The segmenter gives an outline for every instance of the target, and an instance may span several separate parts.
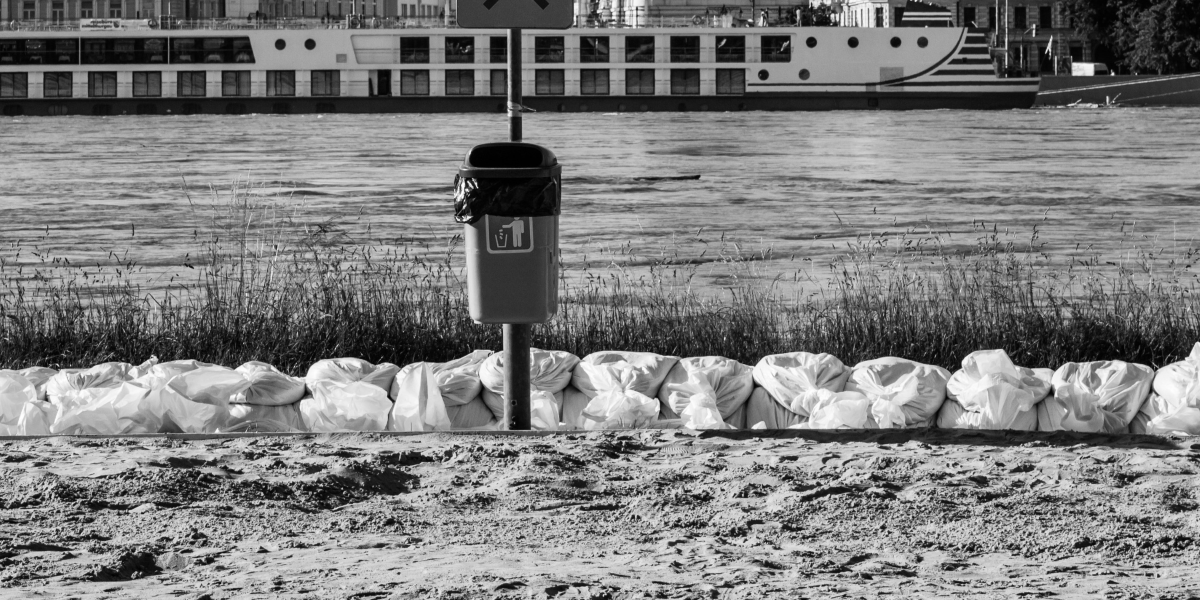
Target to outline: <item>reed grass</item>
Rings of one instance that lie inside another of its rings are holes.
[[[1129,252],[1127,260],[1109,264],[1095,257],[1053,256],[1043,251],[1036,231],[1019,245],[996,231],[978,230],[974,246],[951,248],[939,234],[910,232],[859,239],[821,273],[761,279],[760,266],[773,260],[768,251],[748,252],[725,242],[702,263],[720,262],[732,275],[727,286],[715,292],[695,282],[701,261],[667,249],[654,259],[625,257],[564,272],[559,317],[534,329],[534,345],[583,355],[600,350],[635,350],[683,356],[722,355],[752,364],[765,355],[799,350],[830,353],[849,363],[885,356],[898,356],[955,369],[972,350],[1003,347],[1019,365],[1054,368],[1068,361],[1118,359],[1158,366],[1183,358],[1200,338],[1194,249]],[[287,209],[292,200],[284,193],[264,196],[250,186],[239,184],[191,207],[206,221],[194,234],[195,249],[184,266],[194,277],[174,277],[164,285],[146,286],[139,277],[142,267],[125,255],[89,267],[45,253],[38,241],[12,242],[0,254],[0,367],[78,367],[114,360],[137,362],[155,354],[162,360],[189,358],[232,366],[256,359],[302,375],[315,360],[343,355],[397,363],[447,360],[478,348],[501,349],[500,327],[475,325],[468,315],[459,239],[446,240],[443,247],[414,244],[397,249],[364,242],[339,223],[301,224]]]

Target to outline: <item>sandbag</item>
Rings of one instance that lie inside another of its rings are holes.
[[[221,429],[228,415],[227,404],[239,389],[236,380],[229,376],[230,369],[195,360],[177,360],[153,365],[129,383],[148,389],[150,393],[144,401],[149,406],[162,406],[165,414],[159,433],[212,433]],[[174,380],[183,375],[206,369],[210,371],[173,384]],[[207,389],[214,381],[232,383],[232,388]]]
[[[837,357],[824,353],[793,352],[766,356],[754,366],[752,373],[755,384],[777,403],[782,411],[761,404],[749,409],[757,415],[747,417],[748,424],[752,426],[759,421],[767,422],[768,428],[778,428],[771,425],[798,424],[807,419],[817,399],[816,392],[820,389],[836,392],[842,392],[851,372]]]
[[[1066,363],[1056,370],[1052,379],[1053,394],[1045,398],[1037,407],[1039,429],[1043,431],[1060,431],[1123,433],[1129,431],[1129,425],[1149,395],[1155,372],[1147,366],[1119,361],[1095,361],[1083,363]]]
[[[99,364],[87,369],[65,369],[52,376],[46,383],[46,399],[61,409],[68,408],[94,400],[97,394],[85,393],[90,389],[111,389],[141,376],[157,363],[157,358],[152,358],[138,366],[122,362],[111,362]]]
[[[104,435],[158,433],[163,430],[167,415],[167,407],[159,394],[152,390],[129,382],[124,382],[110,388],[90,388],[83,391],[94,396],[88,400],[62,408],[50,429],[52,434],[83,435]]]
[[[225,424],[220,428],[221,432],[281,433],[306,431],[297,403],[289,405],[270,405],[237,403],[229,405]]]
[[[588,396],[570,384],[563,392],[560,425],[562,430],[580,430],[587,429],[586,425],[590,421],[583,417],[583,413],[587,408],[592,399]],[[655,399],[656,406],[658,401]]]
[[[873,402],[865,395],[855,391],[832,392],[821,388],[816,393],[816,399],[812,406],[811,413],[805,422],[792,427],[798,429],[873,429],[878,427],[871,410]]]
[[[572,374],[571,385],[590,399],[598,393],[612,388],[613,382],[619,382],[621,387],[648,396],[655,397],[670,370],[680,359],[674,356],[666,356],[645,352],[601,351],[587,355],[574,367]]]
[[[17,371],[32,383],[33,383],[38,393],[38,400],[46,401],[46,386],[50,378],[57,374],[57,370],[41,367],[30,367]]]
[[[579,358],[565,351],[555,351],[532,348],[530,352],[530,379],[531,391],[542,391],[551,393],[561,416],[562,391],[570,384],[573,370],[579,362]],[[492,411],[495,418],[502,420],[506,401],[504,394],[504,353],[495,353],[482,362],[479,372],[481,382],[484,388],[480,395]]]
[[[669,372],[657,396],[660,402],[660,419],[678,419],[685,408],[695,405],[694,413],[708,403],[700,404],[692,398],[698,394],[711,397],[723,420],[729,420],[743,407],[753,391],[754,381],[750,367],[728,358],[711,356],[680,359]]]
[[[480,368],[485,359],[494,354],[489,350],[476,350],[466,356],[444,363],[414,363],[403,368],[393,381],[391,392],[392,398],[396,400],[397,386],[406,369],[416,368],[416,365],[428,364],[431,368],[444,403],[447,407],[466,404],[478,397],[483,388],[479,374]]]
[[[294,404],[304,397],[306,388],[304,379],[287,375],[267,363],[251,361],[238,367],[236,371],[246,379],[248,385],[229,400],[233,403],[267,406],[280,406]]]
[[[368,381],[343,382],[319,379],[308,383],[311,394],[299,402],[299,409],[306,430],[316,432],[353,431],[382,431],[386,429],[392,405],[385,388]]]
[[[785,429],[807,422],[808,414],[802,416],[794,412],[776,400],[765,388],[756,386],[745,405],[745,423],[747,427],[761,429]]]
[[[345,384],[356,382],[364,382],[378,387],[384,390],[386,394],[391,388],[394,379],[399,371],[399,367],[391,363],[383,363],[376,365],[362,359],[346,357],[347,358],[325,359],[316,362],[309,369],[305,377],[306,382],[310,389],[315,382],[326,381]]]
[[[499,423],[480,396],[464,404],[447,406],[446,408],[453,430],[492,430],[499,429]]]
[[[1196,343],[1186,360],[1167,365],[1158,370],[1153,379],[1152,386],[1153,393],[1142,405],[1130,425],[1130,431],[1134,433],[1159,434],[1200,435],[1200,343]]]
[[[944,368],[895,357],[885,357],[859,363],[852,369],[844,391],[861,393],[870,401],[871,420],[875,428],[904,428],[925,427],[932,423],[946,397],[946,385],[952,374]]]
[[[388,431],[406,432],[419,431],[448,430],[452,427],[433,367],[433,363],[422,362],[409,365],[403,368],[396,377],[391,389],[391,395],[396,399],[390,411],[387,427]]]
[[[57,409],[53,404],[40,400],[36,384],[20,372],[8,370],[0,370],[0,435],[48,435],[52,424],[57,414]]]
[[[963,368],[953,374],[946,385],[947,399],[938,414],[938,428],[1035,430],[1037,426],[1036,405],[1043,400],[1050,391],[1053,372],[1048,369],[1032,369],[1015,366],[1004,350],[975,351],[963,359]]]

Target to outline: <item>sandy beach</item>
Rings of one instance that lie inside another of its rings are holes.
[[[1200,594],[1197,492],[1198,440],[1142,436],[917,430],[850,432],[647,430],[539,435],[485,434],[226,436],[67,437],[4,441],[0,456],[0,597],[25,598],[798,598],[920,597],[1189,598]]]

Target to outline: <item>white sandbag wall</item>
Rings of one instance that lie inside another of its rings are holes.
[[[605,351],[579,358],[567,352],[531,349],[531,404],[534,430],[593,430],[684,426],[695,429],[856,429],[905,428],[992,429],[1200,435],[1200,346],[1198,342],[1187,359],[1158,369],[1121,361],[1069,362],[1055,370],[1017,366],[1002,349],[971,352],[956,372],[891,356],[848,366],[832,355],[796,352],[766,356],[753,367],[718,356],[682,358],[643,352]],[[0,370],[0,436],[165,433],[499,430],[505,403],[503,354],[480,350],[446,363],[376,364],[357,358],[325,359],[312,365],[304,378],[290,376],[265,363],[252,361],[233,369],[193,360],[103,363],[87,369],[46,369]]]

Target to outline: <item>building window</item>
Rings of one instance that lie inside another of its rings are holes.
[[[761,39],[761,62],[790,62],[791,56],[791,41],[790,36],[763,36]]]
[[[90,72],[88,75],[88,93],[89,97],[117,97],[117,76],[116,72]]]
[[[250,96],[250,71],[222,71],[222,96]]]
[[[0,98],[24,98],[28,97],[28,73],[0,73]]]
[[[610,54],[609,38],[606,35],[601,37],[581,37],[580,58],[580,63],[608,63]]]
[[[654,38],[651,36],[630,36],[625,38],[626,48],[626,62],[635,63],[654,63]]]
[[[905,9],[904,7],[896,7],[894,10],[894,21],[893,26],[901,26]]]
[[[119,1],[113,0],[109,6],[109,18],[116,19],[122,18],[122,7]]]
[[[34,20],[37,18],[36,13],[36,6],[35,2],[27,1],[23,3],[22,12],[22,18],[25,20]]]
[[[698,95],[700,92],[700,73],[699,69],[671,69],[671,94],[676,95]]]
[[[84,19],[89,19],[94,18],[94,4],[93,0],[81,0],[80,17]]]
[[[507,62],[507,38],[499,36],[492,36],[489,40],[489,59],[491,63],[503,63]]]
[[[1048,5],[1039,7],[1038,26],[1044,29],[1049,29],[1054,27],[1052,17],[1052,7]]]
[[[471,37],[447,37],[445,40],[445,63],[474,63],[474,39]]]
[[[700,54],[700,40],[698,36],[671,36],[670,41],[670,62],[699,62]]]
[[[963,12],[963,21],[962,25],[966,27],[977,27],[976,22],[976,11],[975,7],[964,7]]]
[[[716,62],[745,62],[745,36],[718,36],[716,39]]]
[[[564,80],[564,71],[559,69],[550,70],[548,69],[540,69],[535,71],[535,94],[540,95],[562,95],[565,93]]]
[[[266,96],[295,96],[295,71],[267,71],[266,76]]]
[[[51,19],[55,22],[62,22],[65,18],[65,14],[63,2],[59,1],[54,1],[51,6]]]
[[[565,56],[565,47],[564,38],[559,36],[539,36],[535,37],[534,52],[534,61],[537,63],[563,63]]]
[[[745,69],[716,69],[716,93],[720,95],[740,95],[745,93]]]
[[[582,69],[580,72],[580,89],[581,95],[610,95],[610,72],[606,69]]]
[[[401,95],[429,95],[429,73],[425,70],[401,70]]]
[[[403,37],[400,39],[401,53],[401,63],[410,64],[425,64],[429,62],[429,38],[425,37]]]
[[[50,72],[44,73],[43,90],[43,98],[66,98],[72,96],[72,73],[59,73]]]
[[[504,70],[497,70],[490,70],[490,95],[504,96],[507,95],[507,72]]]
[[[445,95],[474,95],[475,91],[475,74],[473,70],[447,70],[445,73]]]
[[[177,88],[179,97],[202,97],[206,96],[206,73],[203,71],[185,71],[178,73]]]
[[[311,76],[311,96],[340,96],[340,71],[312,71]]]
[[[1023,30],[1027,28],[1026,7],[1022,6],[1018,6],[1014,8],[1013,15],[1013,25],[1015,28]]]
[[[162,95],[161,88],[161,83],[162,77],[160,72],[133,72],[133,97],[159,97]]]
[[[884,21],[884,7],[875,7],[874,26],[878,28],[881,28],[885,26]]]
[[[995,30],[999,28],[999,24],[997,20],[997,14],[996,9],[993,5],[993,7],[988,7],[988,22],[987,27],[990,29]]]
[[[626,89],[626,95],[654,95],[654,70],[650,69],[630,69],[625,71]]]

